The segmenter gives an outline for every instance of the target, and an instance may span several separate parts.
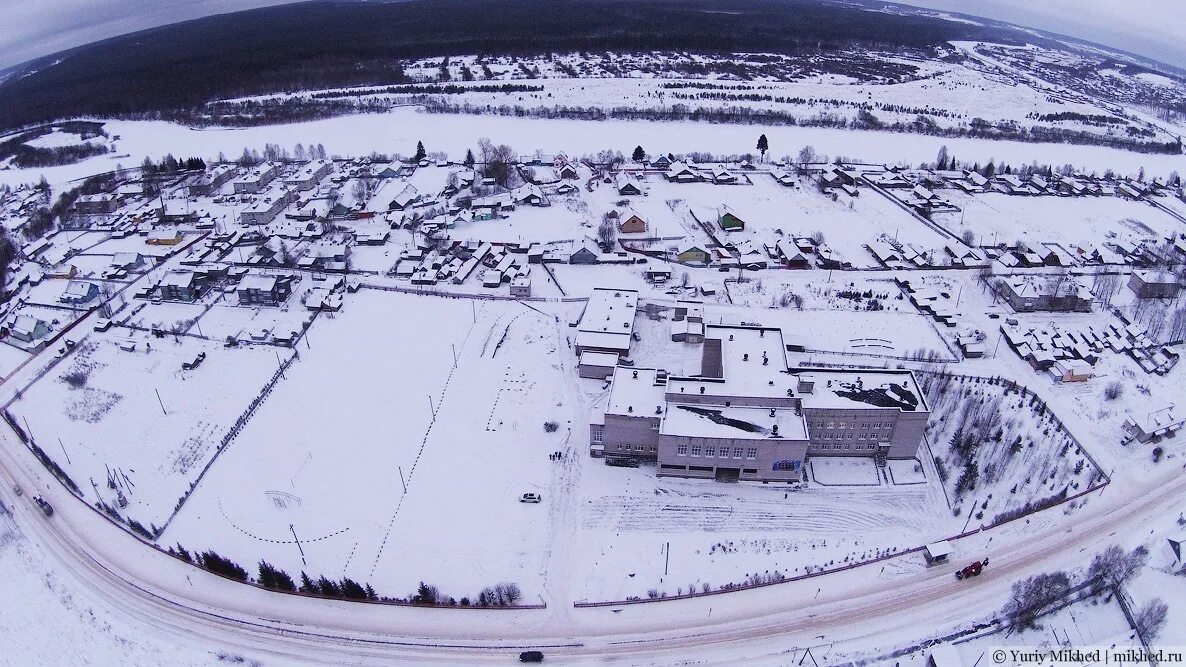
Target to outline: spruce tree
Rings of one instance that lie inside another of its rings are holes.
[[[426,157],[426,151],[422,141],[418,141],[415,154],[413,157],[413,161],[418,162]]]
[[[642,146],[640,145],[633,150],[632,159],[636,162],[641,162],[645,160],[646,154]]]
[[[301,584],[299,590],[305,593],[319,593],[320,590],[316,583],[312,581],[308,575],[303,570],[301,573]]]
[[[763,159],[765,159],[765,156],[769,149],[769,145],[768,140],[765,134],[761,134],[757,142],[756,148],[762,155]]]

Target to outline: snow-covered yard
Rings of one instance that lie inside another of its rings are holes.
[[[163,525],[182,496],[217,452],[224,435],[292,351],[255,348],[228,350],[194,338],[159,339],[137,334],[135,351],[126,351],[118,345],[129,339],[127,330],[116,329],[89,337],[9,407],[18,424],[30,430],[36,442],[66,471],[90,503],[100,500],[146,528]],[[203,351],[209,357],[195,370],[183,370],[181,365]],[[117,493],[128,500],[127,508],[119,509]],[[108,488],[108,470],[117,482],[116,488]]]
[[[420,580],[436,584],[449,596],[473,598],[482,587],[504,581],[518,582],[530,597],[538,592],[552,535],[545,522],[556,495],[549,452],[560,449],[566,430],[544,433],[544,421],[569,422],[562,395],[564,375],[557,367],[555,321],[514,302],[478,302],[362,290],[333,318],[320,318],[310,331],[312,347],[299,349],[301,357],[186,506],[162,540],[200,549],[210,547],[248,566],[263,558],[297,576],[298,571],[370,582],[382,596],[404,597],[412,593]],[[518,496],[530,490],[544,495],[543,505],[520,504]],[[527,370],[541,359],[553,359],[546,373]]]

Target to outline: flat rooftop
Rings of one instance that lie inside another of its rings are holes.
[[[751,407],[730,407],[714,405],[669,403],[660,426],[660,433],[668,435],[711,438],[767,440],[781,439],[788,440],[807,440],[807,428],[805,419],[792,408],[774,409]]]
[[[639,417],[648,416],[660,417],[662,413],[656,409],[665,410],[665,386],[656,386],[655,381],[657,370],[653,369],[640,369],[617,366],[614,372],[609,396],[605,410],[606,414],[633,416]]]
[[[905,412],[930,411],[911,371],[847,369],[816,369],[802,368],[790,372],[794,378],[809,377],[815,381],[812,393],[802,395],[804,407],[817,408],[894,408]]]
[[[707,325],[705,335],[701,378],[680,377],[669,379],[668,392],[675,401],[679,394],[699,394],[702,385],[708,395],[719,395],[761,397],[788,397],[787,391],[796,389],[797,380],[788,373],[785,347],[781,330],[777,328],[716,325]]]
[[[634,290],[596,288],[592,292],[578,326],[578,332],[609,333],[630,336],[633,332],[635,315],[638,302],[638,292]]]

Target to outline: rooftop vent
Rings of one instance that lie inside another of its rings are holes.
[[[632,371],[632,377],[635,379],[639,378],[638,377],[638,372],[639,371],[636,370]]]
[[[705,388],[704,386],[700,386],[699,390],[700,394],[704,394],[705,392]]]
[[[629,414],[633,412],[633,410],[632,406],[628,406],[627,410]]]
[[[658,414],[656,415],[662,414],[662,407],[660,406],[656,406],[655,414]]]
[[[775,417],[775,409],[771,407],[769,415],[771,417]]]
[[[744,353],[743,356],[743,361],[748,361],[749,357],[748,353]]]
[[[772,427],[772,435],[775,437],[779,436],[778,431],[778,426],[779,425],[775,424]]]

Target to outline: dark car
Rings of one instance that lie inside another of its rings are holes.
[[[542,663],[544,657],[541,651],[531,650],[533,651],[525,651],[520,653],[519,657],[519,661],[523,663]]]

